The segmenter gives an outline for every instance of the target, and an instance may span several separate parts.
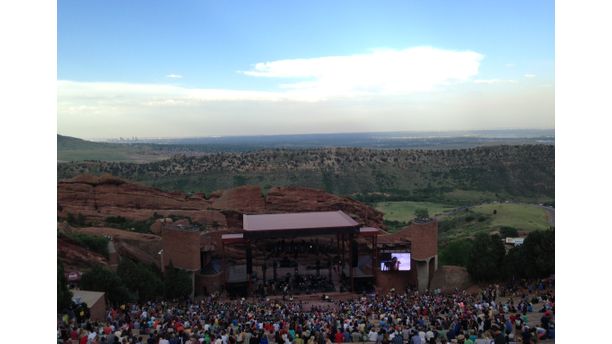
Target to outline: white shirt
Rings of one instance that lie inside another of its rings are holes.
[[[378,334],[376,332],[372,331],[370,331],[368,335],[368,337],[369,341],[374,342],[378,341],[377,340]]]

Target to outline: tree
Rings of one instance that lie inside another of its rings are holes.
[[[507,226],[502,226],[500,229],[500,234],[502,238],[513,237],[518,237],[518,231],[516,228]]]
[[[445,247],[441,248],[439,254],[440,264],[445,265],[455,265],[462,266],[466,267],[468,263],[468,259],[471,249],[472,241],[467,239],[457,240],[448,243]]]
[[[130,293],[129,291],[117,274],[98,265],[96,265],[93,269],[83,274],[80,283],[80,287],[85,290],[101,291],[105,292],[111,304],[116,305],[132,301],[135,299]]]
[[[468,258],[467,270],[473,280],[478,281],[493,281],[503,277],[503,264],[505,253],[505,249],[500,236],[496,234],[494,235],[489,235],[485,233],[478,233],[474,240]]]
[[[524,250],[524,246],[517,246],[510,249],[504,258],[504,267],[503,271],[506,279],[518,279],[526,277],[526,272],[525,267],[528,265]]]
[[[429,214],[427,209],[425,208],[418,208],[414,210],[415,218],[418,221],[427,221],[429,218]]]
[[[192,277],[188,272],[178,269],[173,266],[171,261],[165,272],[164,279],[164,293],[167,298],[172,299],[178,299],[188,297],[192,292]]]
[[[132,292],[136,293],[137,299],[141,302],[152,300],[163,294],[163,284],[160,277],[156,275],[154,271],[150,267],[143,264],[134,262],[128,258],[122,258],[117,269],[117,273],[128,289]]]
[[[523,244],[524,253],[526,261],[525,269],[526,277],[532,278],[539,277],[546,277],[555,272],[555,241],[554,230],[546,230],[544,231],[535,231],[530,233],[526,238]]]
[[[68,288],[68,282],[64,274],[63,264],[58,260],[57,263],[57,312],[63,312],[63,310],[70,308],[72,304],[72,294]]]

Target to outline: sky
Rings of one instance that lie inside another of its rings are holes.
[[[57,7],[58,133],[88,139],[127,137],[141,138],[385,131],[518,129],[523,128],[554,129],[554,51],[554,0],[504,1],[248,1],[194,0],[172,1],[144,0],[58,0]]]

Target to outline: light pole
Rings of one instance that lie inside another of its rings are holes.
[[[160,264],[162,274],[163,274],[165,269],[164,268],[164,264],[163,255],[164,251],[162,248],[158,253],[159,256],[160,254],[160,260],[161,266]]]

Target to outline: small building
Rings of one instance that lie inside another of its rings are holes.
[[[71,289],[72,294],[73,296],[72,300],[76,303],[86,303],[89,309],[90,313],[90,319],[94,321],[104,321],[106,312],[106,305],[105,294],[104,292],[81,290],[75,289]]]
[[[524,237],[509,237],[505,238],[505,243],[506,245],[519,246],[523,244],[525,239]]]

